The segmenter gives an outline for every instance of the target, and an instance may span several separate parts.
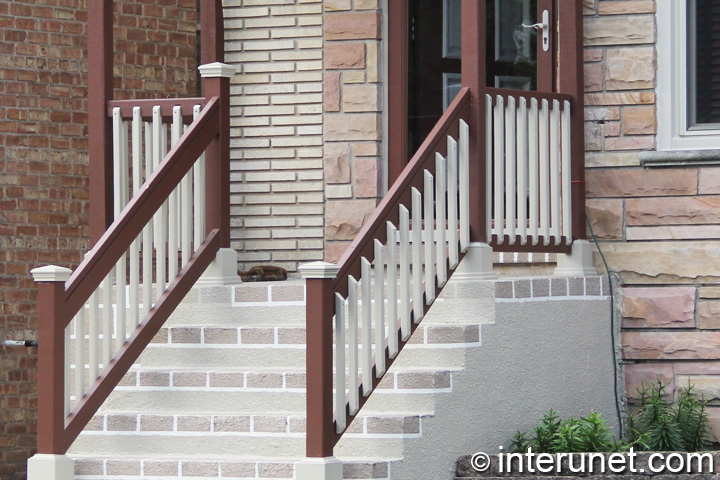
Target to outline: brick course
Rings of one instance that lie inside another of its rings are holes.
[[[88,248],[87,233],[88,168],[87,149],[87,0],[14,0],[0,3],[0,338],[5,339],[36,339],[36,291],[29,272],[32,268],[50,263],[70,267],[76,266]],[[135,0],[116,1],[115,36],[115,74],[116,98],[149,98],[196,95],[196,0],[170,0],[158,3]],[[36,427],[36,350],[12,348],[4,350],[0,359],[0,477],[4,480],[25,479],[25,461],[34,452]]]

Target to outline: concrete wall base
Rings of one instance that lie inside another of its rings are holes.
[[[325,458],[309,458],[296,464],[295,468],[296,472],[296,480],[343,480],[343,463],[334,457],[327,457]]]
[[[238,284],[242,282],[237,272],[237,252],[231,248],[220,248],[215,259],[206,270],[196,284],[202,286],[217,286]]]
[[[482,243],[471,243],[465,256],[458,266],[452,277],[458,280],[493,280],[497,278],[497,274],[493,272],[493,253],[492,249],[488,244]]]
[[[28,480],[74,480],[74,461],[65,455],[37,454],[28,460]]]
[[[599,275],[594,266],[593,257],[594,247],[592,243],[586,240],[575,240],[573,244],[571,254],[557,254],[557,266],[554,272],[554,276],[565,277],[577,277],[592,276]]]

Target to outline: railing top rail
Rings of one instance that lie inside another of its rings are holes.
[[[557,100],[561,102],[568,101],[572,103],[572,96],[568,94],[549,92],[543,92],[520,90],[493,88],[484,89],[486,94],[491,96],[494,105],[498,96],[507,99],[511,97],[516,98],[525,98],[528,102],[533,99],[550,101]]]
[[[470,108],[470,89],[466,87],[461,90],[421,146],[397,180],[391,187],[371,217],[365,224],[339,262],[339,271],[334,285],[335,291],[344,296],[347,295],[346,275],[354,275],[356,279],[360,277],[360,258],[364,256],[369,259],[373,259],[374,239],[379,239],[384,242],[386,234],[386,221],[398,222],[398,214],[397,205],[404,202],[409,206],[410,190],[413,186],[420,187],[423,181],[422,171],[426,168],[430,168],[434,172],[435,152],[442,150],[447,135],[453,127],[457,127],[457,119]]]
[[[147,121],[152,119],[153,112],[153,108],[157,106],[161,107],[161,115],[166,119],[172,118],[173,112],[173,108],[177,106],[181,107],[183,117],[192,118],[193,112],[193,108],[197,105],[205,106],[208,102],[208,99],[204,97],[196,97],[192,98],[160,99],[138,99],[109,101],[107,108],[107,116],[112,117],[115,108],[120,108],[120,114],[123,119],[131,119],[133,116],[133,109],[140,106],[142,119]]]
[[[219,99],[213,96],[192,127],[187,130],[148,179],[139,194],[132,199],[85,258],[66,283],[66,327],[71,320],[73,314],[78,311],[140,233],[147,223],[161,206],[216,135],[219,129]]]

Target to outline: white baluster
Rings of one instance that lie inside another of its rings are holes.
[[[89,324],[88,328],[89,336],[88,342],[89,348],[88,372],[89,382],[90,386],[99,375],[99,370],[100,356],[99,352],[100,340],[100,330],[99,325],[100,321],[99,308],[98,292],[94,291],[89,298]]]
[[[455,269],[459,262],[459,239],[458,224],[459,220],[458,215],[458,154],[457,143],[452,137],[448,137],[448,155],[447,159],[448,165],[447,171],[448,175],[447,181],[448,189],[447,197],[448,205],[447,209],[448,215],[449,266],[451,270]]]
[[[459,206],[460,216],[460,251],[464,253],[469,248],[470,240],[470,216],[469,209],[470,205],[469,196],[470,189],[469,170],[469,126],[464,120],[460,120],[459,135],[459,179],[460,193],[459,198],[460,202]],[[488,156],[488,163],[490,158]]]
[[[168,218],[168,265],[169,269],[168,278],[168,282],[172,282],[178,274],[178,241],[180,233],[180,227],[179,222],[180,218],[179,199],[179,189],[176,187],[170,194],[168,202],[169,209]],[[171,145],[174,146],[178,141],[182,133],[182,112],[180,106],[173,106],[173,120],[171,126]]]
[[[494,166],[493,157],[493,125],[494,111],[493,100],[490,95],[486,95],[486,136],[485,140],[486,156],[485,162],[486,166],[486,189],[485,202],[486,222],[485,231],[488,242],[491,241],[493,232],[493,171]],[[462,165],[462,154],[461,157],[461,164],[460,177],[462,178],[463,174]],[[462,129],[461,131],[461,145],[462,143]]]
[[[345,307],[345,300],[340,294],[336,293],[335,302],[336,349],[335,356],[336,366],[335,370],[336,392],[336,428],[337,433],[342,433],[345,429],[347,425],[346,408],[346,393],[345,389],[346,381],[345,358],[346,341],[345,338],[345,324],[346,320]]]
[[[139,237],[132,242],[130,249],[130,282],[129,299],[131,324],[133,329],[139,324],[140,320],[139,300],[140,255],[141,233]],[[132,134],[132,170],[133,174],[132,191],[134,197],[137,194],[141,186],[142,166],[142,128],[141,107],[133,107]]]
[[[549,116],[548,105],[548,101],[543,98],[539,115],[539,132],[540,158],[539,167],[540,189],[540,234],[544,240],[544,245],[548,245],[550,237],[550,202],[549,179],[549,154],[548,150],[549,146],[548,125]]]
[[[516,189],[517,185],[516,164],[516,101],[514,97],[509,97],[505,118],[505,208],[506,228],[510,246],[516,243]]]
[[[349,411],[350,415],[355,415],[359,409],[359,384],[358,380],[359,372],[359,366],[358,362],[359,354],[358,320],[359,318],[358,311],[359,307],[358,298],[358,282],[351,274],[348,278],[348,339],[349,353],[348,357],[349,375]]]
[[[551,197],[551,229],[550,234],[553,238],[556,245],[560,245],[561,237],[560,221],[561,223],[560,172],[560,104],[558,100],[553,100],[551,115],[550,132],[550,164],[551,168],[550,173]]]
[[[156,268],[156,286],[158,299],[162,295],[165,289],[166,273],[166,237],[167,202],[165,202],[154,216],[154,237]],[[164,157],[166,146],[166,128],[162,121],[161,109],[158,105],[153,108],[153,169],[157,168]]]
[[[180,203],[181,225],[181,262],[183,269],[188,262],[192,254],[191,246],[193,239],[193,176],[194,168],[188,171],[181,182],[181,199]],[[183,128],[187,131],[187,126]]]
[[[529,169],[528,173],[529,183],[529,214],[530,234],[532,241],[532,245],[537,245],[538,241],[539,213],[539,177],[538,165],[539,159],[538,155],[539,141],[538,112],[538,103],[536,98],[532,98],[530,108],[528,131],[529,147]]]
[[[398,275],[397,252],[397,241],[396,239],[397,229],[391,222],[387,222],[387,278],[387,290],[388,306],[387,313],[388,323],[388,342],[389,358],[394,359],[398,352]]]
[[[447,244],[446,239],[447,235],[446,202],[446,160],[438,153],[436,153],[436,181],[435,186],[436,208],[436,251],[437,281],[438,287],[443,287],[447,281]]]
[[[154,225],[157,214],[155,214],[152,221],[145,226],[142,233],[143,238],[142,242],[143,260],[143,305],[141,313],[141,320],[145,318],[152,306],[153,300],[153,265],[154,243]],[[153,136],[154,125],[145,121],[145,176],[146,182],[150,177],[154,167],[153,162],[155,147],[153,142],[154,134]]]
[[[434,231],[435,227],[434,202],[434,178],[430,172],[426,170],[424,172],[424,216],[425,254],[424,264],[425,272],[425,296],[426,304],[429,305],[434,301],[436,285],[435,278],[436,273],[435,266],[435,250]]]
[[[103,362],[103,368],[106,369],[113,355],[112,346],[113,318],[113,310],[112,295],[114,271],[114,267],[103,281],[103,350],[102,354]]]
[[[73,320],[64,330],[64,346],[65,352],[63,362],[64,360],[64,414],[66,418],[69,415],[71,410],[71,354],[70,356],[71,348],[71,330],[74,326],[75,321]]]
[[[571,106],[569,101],[565,101],[562,116],[562,208],[563,212],[562,235],[565,236],[567,245],[572,244],[572,213],[571,204],[572,200],[571,177]]]
[[[372,367],[372,338],[371,281],[371,264],[365,257],[361,257],[361,293],[362,315],[362,379],[363,395],[367,396],[371,393],[373,388]]]
[[[203,153],[196,162],[193,168],[193,184],[194,182],[193,194],[194,198],[193,203],[193,215],[194,223],[193,228],[194,234],[193,238],[194,246],[194,250],[197,250],[205,237],[205,153]],[[196,119],[200,116],[201,106],[197,105],[193,109],[193,118]]]
[[[413,186],[411,190],[412,206],[412,255],[413,295],[414,322],[418,324],[424,315],[422,271],[422,197],[419,191]]]
[[[81,399],[85,392],[85,329],[85,305],[83,305],[78,313],[75,317],[75,397],[76,403]]]
[[[497,243],[502,244],[504,240],[504,221],[505,217],[504,208],[504,190],[503,192],[504,179],[504,101],[501,96],[497,96],[494,111],[493,133],[494,153],[494,189],[495,195],[494,202],[494,225],[493,232],[497,237]]]
[[[128,152],[127,125],[121,119],[120,108],[115,107],[113,111],[113,120],[114,142],[113,147],[115,169],[114,174],[115,191],[114,212],[114,220],[118,220],[124,207],[127,203],[128,183]],[[116,350],[120,348],[125,342],[126,326],[126,254],[123,253],[116,264],[115,273],[116,271],[115,300],[116,310],[115,314],[116,338]]]
[[[385,301],[384,248],[380,240],[374,239],[375,292],[375,355],[376,377],[380,378],[385,373],[385,318],[384,305]]]
[[[401,325],[401,337],[402,341],[406,341],[410,337],[411,329],[411,309],[410,294],[411,288],[410,265],[411,257],[409,225],[410,213],[404,205],[399,205],[400,217],[400,244],[399,248],[400,268],[400,303]]]
[[[527,150],[527,106],[526,99],[522,97],[519,100],[516,133],[517,165],[517,212],[519,236],[522,245],[527,244],[527,195],[528,191]]]

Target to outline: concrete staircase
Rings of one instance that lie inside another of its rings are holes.
[[[297,280],[265,284],[245,284],[233,287],[195,287],[70,449],[69,455],[76,460],[76,479],[190,478],[294,479],[294,463],[304,458],[305,438],[305,369],[304,282]],[[480,347],[481,325],[494,321],[494,281],[474,282],[470,291],[464,284],[451,281],[408,345],[334,451],[344,463],[344,478],[394,479],[393,468],[401,466],[416,442],[433,442],[423,434],[435,416],[438,398],[452,394],[456,377],[465,367],[466,352]],[[458,304],[452,303],[456,295],[466,299]]]

